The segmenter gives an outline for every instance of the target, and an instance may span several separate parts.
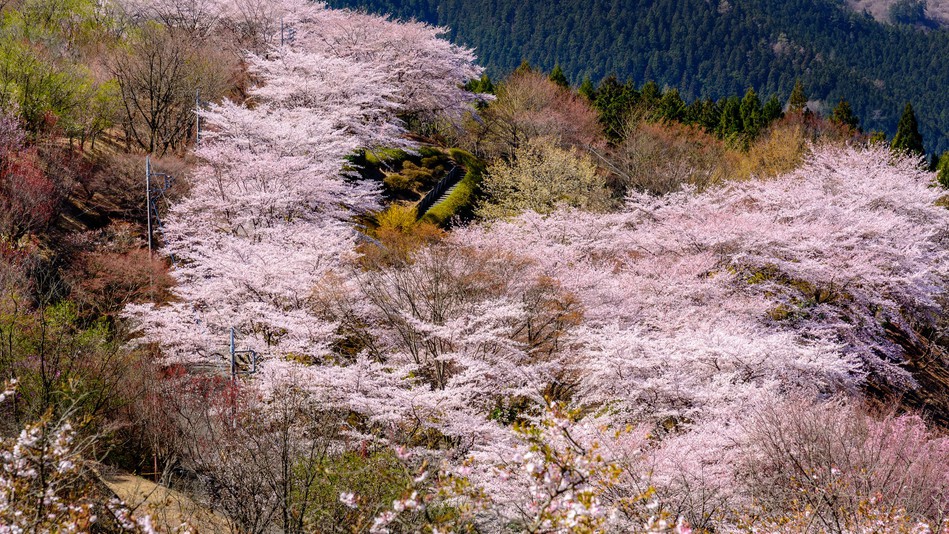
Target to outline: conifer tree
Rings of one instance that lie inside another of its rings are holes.
[[[842,126],[846,126],[855,131],[860,131],[859,123],[859,119],[853,112],[849,102],[845,99],[841,98],[834,109],[830,120],[834,123]]]
[[[480,78],[475,80],[471,80],[465,84],[465,89],[472,93],[491,94],[496,94],[496,88],[489,76],[487,74],[483,74]]]
[[[514,73],[515,75],[523,73],[534,72],[535,70],[532,66],[527,59],[523,59],[520,65],[515,69]]]
[[[659,116],[663,119],[669,121],[679,121],[683,120],[686,106],[677,89],[670,89],[664,93],[659,103]]]
[[[560,86],[565,88],[569,87],[569,82],[566,77],[562,69],[558,63],[554,68],[550,74],[549,79],[556,84]]]
[[[891,144],[891,148],[897,152],[907,152],[912,154],[921,156],[925,155],[922,137],[918,129],[918,124],[911,104],[907,102],[902,116],[898,124],[896,133]]]
[[[701,106],[702,108],[700,113],[699,122],[708,132],[715,132],[719,125],[722,113],[723,102],[719,102],[709,99],[703,99]]]
[[[741,102],[737,97],[732,97],[726,100],[722,108],[718,129],[718,132],[721,137],[727,139],[741,133],[742,131]]]
[[[592,81],[589,76],[585,76],[582,81],[581,85],[579,86],[578,93],[592,102],[596,96],[596,90],[594,86]]]
[[[621,84],[615,76],[609,76],[602,81],[596,91],[596,96],[593,102],[594,106],[598,112],[606,134],[611,141],[616,141],[622,138],[624,125],[630,110],[637,102],[643,101],[642,97],[635,90],[631,82]]]
[[[762,115],[763,117],[763,109],[760,100],[753,88],[749,88],[741,102],[740,107],[740,112],[743,132],[753,137],[758,135],[763,124]]]
[[[795,84],[788,101],[788,112],[793,113],[797,113],[804,112],[807,108],[807,96],[804,90],[803,83],[798,79]]]
[[[662,96],[662,93],[658,85],[653,81],[647,81],[642,87],[640,91],[641,101],[644,105],[650,108],[653,108],[657,106]]]
[[[937,181],[943,188],[949,189],[949,151],[945,151],[939,159],[936,165],[935,170],[937,174]]]
[[[869,144],[881,144],[886,142],[886,134],[881,131],[875,130],[870,132],[869,139]]]
[[[782,117],[783,113],[781,104],[776,95],[772,95],[764,105],[762,113],[764,123],[767,124]]]

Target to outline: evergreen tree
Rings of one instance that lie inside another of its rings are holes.
[[[688,124],[696,124],[701,122],[703,110],[703,101],[697,99],[688,104],[683,111],[681,122]]]
[[[918,129],[918,124],[911,104],[907,103],[897,127],[897,130],[890,147],[895,151],[900,152],[907,152],[912,154],[921,156],[925,155],[925,151],[922,137]]]
[[[582,81],[581,85],[579,86],[578,93],[582,96],[586,98],[591,102],[595,100],[596,96],[596,90],[589,76],[585,76]]]
[[[656,82],[650,80],[643,85],[640,91],[640,100],[648,108],[653,109],[657,107],[661,98],[662,94],[660,89]]]
[[[775,120],[782,118],[784,114],[782,108],[780,101],[776,95],[772,95],[765,104],[762,111],[763,121],[765,125],[769,124]]]
[[[478,80],[470,80],[465,85],[465,89],[471,92],[489,94],[495,94],[496,90],[495,86],[490,78],[487,74],[483,74]]]
[[[855,131],[860,131],[858,118],[853,112],[849,102],[845,99],[841,98],[837,105],[834,109],[830,121],[841,126],[846,126]]]
[[[896,2],[889,7],[888,12],[890,22],[897,24],[905,24],[909,25],[922,24],[927,21],[926,14],[926,4],[925,0],[902,0]]]
[[[631,83],[621,84],[615,76],[610,76],[602,81],[596,92],[596,96],[593,103],[598,112],[606,134],[611,141],[616,141],[622,138],[625,122],[630,110],[640,98]]]
[[[949,151],[945,151],[939,159],[935,170],[937,174],[937,181],[943,188],[949,189]]]
[[[699,119],[700,124],[704,127],[706,131],[713,133],[717,131],[722,114],[722,103],[716,102],[710,99],[704,99],[702,102],[702,108],[701,115]]]
[[[804,112],[807,108],[807,96],[804,90],[803,84],[800,79],[797,79],[788,101],[788,112],[793,113],[799,113]]]
[[[550,74],[549,79],[556,84],[560,86],[565,88],[569,87],[569,82],[566,77],[562,69],[558,63],[554,68]]]
[[[752,137],[757,136],[763,124],[763,109],[760,100],[753,88],[749,88],[741,102],[740,107],[740,112],[743,132]]]
[[[737,97],[732,97],[725,100],[721,113],[718,129],[718,134],[723,138],[728,139],[742,133],[741,100]]]
[[[532,66],[527,59],[523,59],[520,65],[514,70],[514,74],[517,74],[534,72],[536,70]]]
[[[690,1],[662,0],[595,3],[497,0],[487,9],[477,0],[403,0],[329,0],[329,4],[368,9],[406,19],[415,17],[440,26],[450,27],[453,40],[476,48],[482,65],[495,77],[512,72],[525,58],[535,65],[543,65],[548,74],[557,62],[573,87],[588,75],[595,85],[612,71],[622,80],[634,78],[638,89],[646,79],[654,79],[659,88],[678,88],[685,99],[742,96],[741,90],[753,86],[763,102],[777,92],[782,109],[802,113],[807,101],[846,98],[865,128],[894,132],[900,115],[889,113],[870,122],[872,110],[892,108],[894,102],[912,100],[927,149],[940,153],[949,149],[949,137],[939,133],[949,131],[949,114],[945,110],[945,87],[949,86],[949,69],[939,69],[938,57],[949,57],[949,33],[942,31],[922,32],[878,22],[846,10],[845,2],[824,0]],[[809,97],[787,101],[800,77],[799,95]],[[922,0],[897,0],[904,6],[915,3],[918,14]]]
[[[669,121],[682,121],[685,115],[686,106],[677,89],[670,89],[664,93],[659,102],[659,107],[658,114],[661,119]]]

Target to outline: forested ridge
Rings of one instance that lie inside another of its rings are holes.
[[[595,82],[610,74],[677,88],[686,100],[741,95],[750,87],[766,97],[774,93],[785,100],[798,77],[803,81],[811,98],[830,108],[841,98],[849,100],[866,129],[879,129],[892,136],[905,102],[916,107],[928,151],[942,152],[949,148],[949,67],[949,31],[924,32],[910,25],[884,25],[865,15],[845,10],[841,3],[827,0],[749,0],[745,1],[671,0],[510,1],[430,0],[395,2],[384,0],[330,0],[333,6],[362,8],[407,19],[412,18],[448,27],[451,39],[476,49],[480,62],[493,77],[508,73],[525,60],[549,71],[558,63],[575,86],[588,76]]]

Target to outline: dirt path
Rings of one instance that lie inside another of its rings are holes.
[[[232,532],[228,520],[198,504],[185,495],[137,476],[125,473],[101,473],[99,477],[108,488],[127,504],[134,513],[148,512],[153,518],[155,526],[164,531],[174,532],[179,525],[187,524],[192,532],[216,534],[224,534]]]

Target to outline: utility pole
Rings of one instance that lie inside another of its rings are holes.
[[[295,41],[296,29],[291,25],[285,25],[283,17],[281,18],[280,27],[280,45],[281,47],[287,44],[289,44]]]
[[[147,237],[149,257],[151,259],[153,255],[152,228],[151,211],[152,211],[151,190],[151,173],[150,156],[146,156],[146,200],[147,222]]]
[[[236,381],[239,375],[252,375],[257,373],[258,369],[258,357],[257,352],[251,349],[245,350],[237,350],[235,342],[235,327],[230,328],[229,342],[230,368],[232,381]],[[248,355],[249,361],[245,359],[239,363],[238,359],[238,355]],[[249,366],[248,370],[242,370],[240,366]]]
[[[233,382],[237,377],[237,365],[235,351],[235,331],[234,327],[230,327],[230,344],[229,342],[230,349],[229,351],[230,355],[231,376]]]
[[[145,172],[146,176],[146,197],[147,237],[149,256],[152,259],[155,247],[154,240],[154,230],[157,228],[164,236],[164,231],[160,217],[157,201],[164,197],[165,193],[172,185],[174,177],[168,173],[154,172],[151,165],[150,156],[146,156]],[[175,263],[175,259],[172,253],[170,257],[173,265]],[[152,183],[154,178],[159,178],[157,185]]]
[[[200,143],[200,129],[201,125],[200,120],[200,112],[201,106],[200,93],[200,89],[196,89],[195,108],[196,119],[195,126],[195,146],[198,147]]]

